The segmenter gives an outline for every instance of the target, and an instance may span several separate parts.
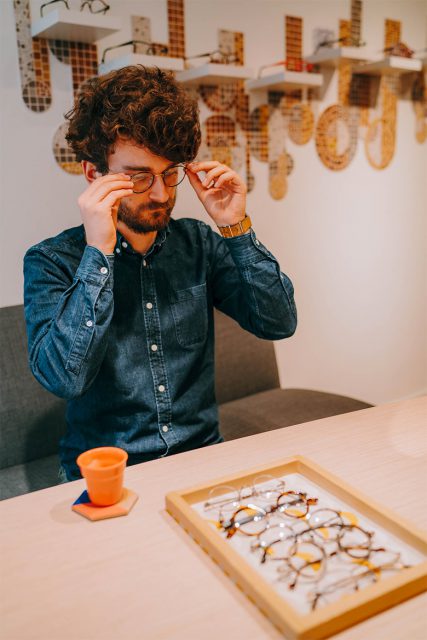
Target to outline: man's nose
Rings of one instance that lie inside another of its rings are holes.
[[[149,195],[150,199],[157,202],[167,202],[169,199],[169,193],[164,183],[163,177],[160,175],[155,176],[154,182],[150,190]]]

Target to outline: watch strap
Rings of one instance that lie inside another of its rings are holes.
[[[247,215],[245,215],[245,218],[241,221],[233,225],[229,225],[223,226],[218,227],[220,233],[223,237],[228,238],[236,237],[244,234],[251,228],[252,224],[250,217]]]

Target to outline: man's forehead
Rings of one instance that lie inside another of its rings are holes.
[[[118,140],[111,151],[108,157],[110,169],[123,170],[147,170],[162,171],[175,163],[161,156],[156,155],[147,148],[138,144],[134,141],[128,140]]]

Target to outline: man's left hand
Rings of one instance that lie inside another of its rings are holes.
[[[247,188],[241,177],[229,167],[216,161],[207,161],[203,162],[195,162],[187,164],[187,174],[191,184],[210,217],[214,220],[217,226],[233,225],[244,219],[246,212],[246,198]],[[199,179],[198,172],[206,172],[203,180]]]

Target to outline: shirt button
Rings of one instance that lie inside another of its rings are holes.
[[[88,327],[92,327],[93,325],[93,321],[91,320],[87,320],[86,322],[86,326]]]
[[[159,384],[158,389],[160,392],[164,392],[165,391],[165,387],[164,385],[160,385]]]
[[[146,267],[147,265],[147,264],[146,260],[143,260],[143,266]]]
[[[107,267],[102,267],[101,266],[100,271],[103,274],[107,274],[108,272],[108,271]]]
[[[151,350],[155,352],[156,351],[158,350],[158,346],[156,344],[152,344],[154,345],[151,345]]]
[[[116,251],[117,254],[120,254],[120,249],[118,246],[115,251]]]
[[[149,302],[146,304],[146,308],[151,309],[153,308],[153,304],[150,302]]]
[[[128,243],[124,241],[122,243],[122,247],[125,248],[129,247],[128,246]]]
[[[165,433],[168,432],[169,429],[167,425],[163,425],[162,427],[162,431]]]

